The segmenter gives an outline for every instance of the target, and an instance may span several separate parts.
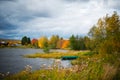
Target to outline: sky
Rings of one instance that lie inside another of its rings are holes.
[[[0,0],[0,38],[15,39],[20,39],[24,36],[27,36],[31,38],[39,38],[42,36],[47,36],[48,38],[53,35],[58,35],[61,37],[65,38],[69,38],[72,34],[77,35],[83,36],[88,34],[90,28],[97,23],[98,19],[105,16],[107,14],[111,15],[112,13],[113,15],[113,11],[117,11],[118,14],[120,14],[120,0]]]

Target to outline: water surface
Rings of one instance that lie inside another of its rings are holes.
[[[43,53],[42,49],[25,49],[9,48],[1,48],[0,51],[0,73],[5,73],[9,72],[13,74],[14,73],[16,73],[26,68],[24,67],[27,65],[28,65],[32,66],[32,70],[36,70],[40,69],[40,67],[44,64],[46,64],[46,66],[51,66],[53,63],[55,59],[49,58],[50,59],[40,58],[26,58],[22,57],[22,55],[36,53]],[[71,66],[70,61],[66,60],[65,61],[61,61],[62,66],[66,67],[70,67]],[[65,50],[56,50],[59,51],[65,52]]]

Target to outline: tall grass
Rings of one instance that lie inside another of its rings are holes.
[[[38,70],[33,72],[32,73],[29,67],[27,71],[25,68],[25,70],[17,74],[7,77],[5,80],[119,80],[120,78],[120,60],[119,56],[113,55],[98,55],[100,54],[86,55],[82,54],[81,57],[78,58],[71,68],[58,67],[58,63],[53,64],[53,66],[52,67],[44,68],[44,66],[42,70]]]

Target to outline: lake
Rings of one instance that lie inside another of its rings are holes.
[[[49,58],[50,59],[40,58],[25,58],[21,55],[36,53],[43,53],[42,49],[26,49],[10,48],[1,48],[0,51],[0,73],[5,73],[10,72],[12,74],[16,73],[26,68],[24,67],[27,65],[28,65],[32,66],[32,70],[36,70],[40,69],[40,67],[44,64],[46,64],[46,66],[51,66],[54,62],[55,59]],[[63,61],[65,60],[61,61],[61,65],[64,67],[70,67],[71,65],[70,61],[68,60]],[[67,50],[54,50],[56,51],[60,51],[64,52]]]

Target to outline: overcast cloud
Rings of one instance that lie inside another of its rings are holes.
[[[118,14],[120,14],[120,1],[118,0],[0,0],[0,38],[7,38],[22,39],[20,38],[26,35],[32,38],[38,38],[43,35],[49,37],[54,34],[58,34],[60,36],[65,38],[69,38],[72,34],[79,35],[86,35],[91,27],[95,24],[99,18],[104,16],[107,14],[111,15],[114,12],[112,11],[117,11]]]

